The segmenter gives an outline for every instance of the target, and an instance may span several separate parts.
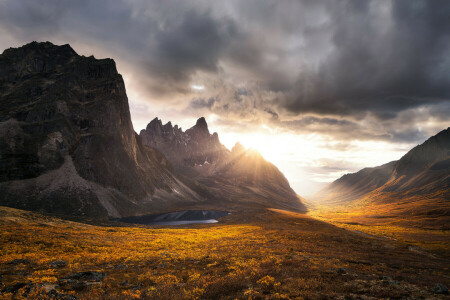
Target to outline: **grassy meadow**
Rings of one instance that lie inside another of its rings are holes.
[[[301,214],[277,210],[256,210],[245,213],[235,213],[223,218],[218,224],[168,227],[146,226],[125,226],[113,223],[100,226],[90,225],[8,208],[0,208],[0,268],[2,292],[0,299],[54,299],[74,296],[78,299],[309,299],[333,298],[337,299],[422,298],[442,298],[446,296],[433,293],[435,283],[450,284],[448,259],[424,250],[415,251],[406,243],[389,239],[376,238],[334,226]],[[105,273],[104,279],[79,286],[65,285],[61,279],[70,274],[87,271]],[[53,261],[65,261],[63,266],[52,266]]]

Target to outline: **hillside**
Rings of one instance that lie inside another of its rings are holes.
[[[439,227],[445,229],[450,223],[450,128],[447,128],[411,150],[399,160],[374,168],[367,168],[353,174],[347,174],[332,183],[311,198],[319,205],[326,206],[328,212],[345,210],[354,214],[353,219],[357,218],[364,223],[369,221],[363,217],[373,218],[370,222],[396,222],[402,224],[415,223],[421,226]]]
[[[327,203],[333,203],[337,204],[342,203],[347,203],[356,200],[381,187],[388,182],[397,161],[395,161],[373,168],[365,168],[355,173],[347,174],[336,180],[314,195],[313,194],[312,199]]]

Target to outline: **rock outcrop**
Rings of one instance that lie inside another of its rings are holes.
[[[198,166],[202,166],[205,164],[212,164],[217,162],[227,155],[229,151],[219,142],[218,133],[210,134],[205,118],[198,119],[195,125],[184,132],[178,125],[172,126],[171,121],[163,125],[161,119],[155,118],[149,123],[145,129],[140,131],[140,136],[144,144],[159,150],[166,155],[176,169],[183,171],[187,168],[192,168]]]
[[[43,43],[33,42],[19,48],[5,50],[0,57],[0,192],[0,205],[56,213],[97,217],[133,215],[137,213],[151,212],[179,202],[185,203],[200,201],[200,197],[175,176],[167,159],[158,151],[142,144],[132,125],[124,83],[112,59],[97,59],[78,55],[69,45],[57,46],[49,42]]]

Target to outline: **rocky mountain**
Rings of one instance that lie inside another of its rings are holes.
[[[252,149],[247,150],[237,142],[231,151],[221,144],[217,133],[210,134],[205,118],[200,118],[192,128],[184,131],[176,125],[174,126],[169,122],[163,125],[161,120],[154,118],[146,128],[139,133],[144,145],[153,147],[166,154],[173,167],[184,178],[189,179],[206,188],[210,199],[214,199],[214,203],[222,208],[246,206],[273,207],[305,211],[306,209],[301,199],[292,189],[284,175],[272,164],[264,159],[258,151]]]
[[[394,214],[407,214],[411,215],[444,216],[450,217],[450,128],[448,128],[431,137],[422,144],[415,147],[407,153],[400,159],[375,168],[367,168],[353,174],[347,174],[332,183],[311,198],[317,203],[341,206],[365,207],[395,204],[395,210],[389,213]]]
[[[218,133],[210,134],[205,118],[197,119],[196,125],[184,132],[178,125],[172,126],[171,121],[164,125],[160,119],[156,118],[151,121],[143,131],[141,129],[140,136],[144,144],[159,150],[166,155],[176,169],[182,172],[187,171],[191,168],[195,168],[198,172],[206,170],[208,164],[214,164],[221,160],[229,154],[228,149],[219,142]],[[201,166],[204,168],[196,168]]]
[[[386,185],[383,190],[391,192],[413,192],[417,194],[424,194],[433,193],[440,190],[445,189],[450,197],[450,128],[447,128],[436,135],[430,138],[422,144],[415,147],[400,159],[396,164],[392,174],[392,179]]]
[[[165,156],[158,151],[142,144],[132,125],[124,83],[112,59],[97,59],[78,55],[69,45],[57,46],[49,42],[43,43],[33,42],[19,48],[5,50],[0,56],[0,191],[0,205],[56,213],[100,217],[112,216],[117,217],[151,212],[181,203],[195,203],[203,199],[177,178]]]
[[[391,162],[377,167],[369,168],[365,168],[355,173],[347,174],[336,180],[311,197],[313,199],[328,203],[347,203],[359,199],[369,193],[381,187],[389,181],[395,166],[398,161],[393,161]]]

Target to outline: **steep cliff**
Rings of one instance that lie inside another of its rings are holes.
[[[0,191],[0,204],[19,208],[66,214],[83,215],[97,217],[132,215],[161,209],[179,202],[185,203],[200,201],[200,197],[176,178],[167,159],[158,151],[142,144],[132,125],[124,83],[112,59],[97,59],[78,55],[69,45],[57,46],[48,42],[42,43],[33,42],[17,49],[7,49],[0,57]]]

